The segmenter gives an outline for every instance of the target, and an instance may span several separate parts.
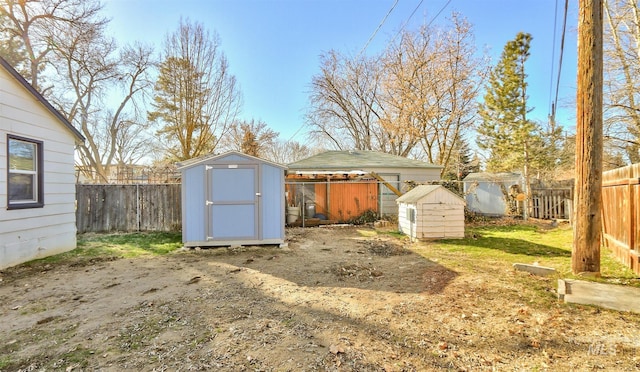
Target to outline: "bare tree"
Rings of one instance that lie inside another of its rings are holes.
[[[307,116],[307,123],[320,143],[339,149],[353,149],[376,150],[403,156],[419,157],[446,167],[454,156],[457,143],[464,134],[472,129],[477,111],[476,99],[489,67],[482,58],[476,57],[476,48],[471,26],[465,19],[454,13],[451,19],[451,26],[441,29],[424,27],[416,32],[408,31],[403,33],[399,42],[391,44],[380,56],[349,58],[333,50],[321,57],[321,73],[313,77],[310,100],[311,108]]]
[[[307,115],[307,123],[312,129],[311,134],[329,143],[331,147],[339,149],[379,150],[383,148],[381,142],[383,138],[380,131],[379,120],[381,108],[378,101],[378,97],[380,86],[380,66],[373,60],[362,58],[351,59],[333,50],[321,56],[321,72],[312,78],[312,87],[310,99],[311,109]]]
[[[275,140],[273,145],[265,149],[264,156],[265,159],[281,164],[286,164],[298,161],[313,155],[319,151],[313,149],[306,145],[296,141],[289,141]]]
[[[102,6],[99,1],[93,0],[2,0],[0,8],[0,15],[4,16],[5,21],[0,31],[10,37],[15,37],[19,38],[24,49],[28,60],[25,76],[34,88],[44,93],[44,90],[40,81],[40,74],[49,62],[53,51],[58,49],[54,39],[61,37],[60,31],[73,27],[84,28],[88,24],[95,25],[106,24],[106,19],[98,17]]]
[[[167,158],[174,160],[184,160],[214,152],[238,114],[241,104],[241,96],[234,76],[230,73],[227,60],[220,47],[220,40],[216,33],[211,34],[200,24],[181,20],[177,31],[166,37],[159,76],[155,86],[154,110],[149,112],[149,118],[160,124],[159,134],[163,142]]]
[[[258,157],[263,157],[267,150],[274,145],[278,137],[278,133],[269,128],[265,122],[253,119],[249,121],[239,121],[235,122],[231,125],[229,130],[221,142],[221,147],[228,151],[238,151],[250,155]]]
[[[46,90],[49,98],[82,133],[87,141],[78,148],[78,157],[81,167],[86,176],[100,182],[108,182],[109,168],[114,160],[128,162],[140,159],[140,142],[144,138],[141,134],[145,124],[141,121],[137,102],[150,85],[147,75],[152,65],[150,48],[138,45],[124,48],[119,53],[114,41],[105,36],[105,28],[108,21],[100,15],[102,4],[96,0],[3,0],[0,7],[0,31],[2,38],[16,43],[24,57],[13,62],[25,67],[20,69],[36,89]],[[55,85],[43,89],[42,74],[48,66],[56,72],[47,75]]]
[[[56,43],[57,68],[59,75],[59,86],[56,90],[57,100],[70,120],[85,136],[86,142],[78,148],[81,168],[87,177],[99,182],[107,182],[113,161],[127,162],[139,159],[141,142],[144,137],[141,134],[146,124],[137,103],[152,86],[147,74],[153,65],[151,58],[153,49],[139,45],[124,48],[119,54],[114,40],[104,36],[104,24],[94,24],[81,28],[71,28],[54,39]],[[108,109],[112,102],[117,102],[113,110]],[[117,97],[108,96],[109,92]],[[119,88],[114,92],[113,87]]]
[[[28,57],[22,38],[12,32],[12,22],[6,13],[0,10],[0,55],[22,75],[28,78],[29,74]]]
[[[415,146],[420,144],[429,162],[443,165],[445,170],[455,154],[460,138],[471,129],[476,118],[476,100],[487,72],[487,64],[481,59],[475,56],[477,52],[471,26],[465,19],[454,13],[450,19],[452,26],[448,28],[435,28],[423,27],[417,32],[405,31],[398,44],[391,45],[384,58],[385,70],[385,92],[384,97],[385,115],[381,123],[389,137],[391,152],[406,157]]]
[[[604,121],[605,131],[608,140],[604,143],[608,153],[624,154],[632,164],[640,161],[640,106],[640,6],[636,0],[604,0],[604,58],[607,62],[604,66]]]

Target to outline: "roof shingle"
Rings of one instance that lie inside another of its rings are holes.
[[[434,169],[441,169],[442,166],[432,164],[385,153],[373,151],[353,150],[355,151],[327,151],[287,165],[290,170],[357,170],[369,168],[411,168]]]

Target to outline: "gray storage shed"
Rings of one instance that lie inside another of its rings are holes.
[[[459,196],[440,185],[420,185],[409,191],[397,199],[398,209],[399,230],[413,239],[463,238],[465,233],[464,226],[464,215],[465,201]]]
[[[285,166],[237,152],[230,152],[220,155],[209,155],[179,163],[178,168],[182,176],[182,241],[186,247],[270,244],[283,244],[285,239],[285,199],[284,178]]]
[[[467,205],[469,211],[489,216],[502,216],[510,214],[512,209],[517,209],[516,200],[511,195],[519,192],[514,190],[522,190],[524,185],[524,178],[519,173],[493,173],[481,172],[479,173],[471,173],[465,177],[463,181],[464,187],[464,193]]]

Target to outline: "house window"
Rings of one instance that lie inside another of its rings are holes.
[[[44,206],[43,189],[43,165],[42,142],[11,135],[7,135],[7,156],[8,166],[7,183],[8,209],[36,208]]]

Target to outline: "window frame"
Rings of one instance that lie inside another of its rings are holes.
[[[44,164],[43,141],[32,139],[11,134],[7,134],[6,147],[6,162],[7,170],[6,177],[7,181],[6,185],[7,197],[7,209],[11,210],[16,209],[41,208],[44,207]],[[10,175],[13,173],[21,173],[19,172],[12,172],[10,165],[10,144],[12,140],[17,141],[26,142],[35,145],[35,159],[36,169],[34,173],[35,178],[34,182],[36,188],[34,201],[11,201],[9,192],[10,186]]]

